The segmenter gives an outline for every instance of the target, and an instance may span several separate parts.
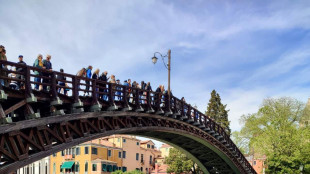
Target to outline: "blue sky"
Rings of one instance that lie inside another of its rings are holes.
[[[269,97],[291,96],[306,102],[309,96],[310,54],[310,1],[306,0],[289,1],[285,0],[273,1],[262,0],[252,1],[180,0],[176,1],[166,0],[118,0],[112,1],[102,0],[92,1],[73,0],[63,1],[13,0],[7,1],[1,0],[0,15],[2,19],[0,30],[0,44],[5,45],[7,50],[7,56],[10,61],[17,61],[18,54],[23,54],[26,62],[31,65],[39,53],[52,55],[52,61],[55,71],[63,67],[66,72],[75,74],[80,68],[92,65],[102,71],[107,70],[111,74],[122,80],[129,78],[138,81],[150,81],[154,90],[160,84],[167,86],[167,71],[160,60],[155,66],[150,62],[154,52],[158,51],[165,54],[168,49],[172,49],[172,76],[171,87],[174,95],[180,98],[184,96],[187,102],[198,106],[199,110],[205,111],[212,90],[216,89],[220,95],[224,104],[230,109],[229,116],[232,130],[240,130],[239,119],[241,115],[256,112],[263,99]]]

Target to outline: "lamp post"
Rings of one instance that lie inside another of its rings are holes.
[[[159,54],[161,57],[165,66],[168,70],[168,101],[170,106],[170,94],[171,96],[170,87],[170,79],[171,63],[171,51],[169,48],[167,55],[164,55],[164,56],[160,53],[159,52],[155,52],[153,58],[152,56],[152,61],[155,65],[158,59],[156,56],[156,54]],[[168,64],[166,65],[164,61],[165,56],[166,57],[168,57]]]

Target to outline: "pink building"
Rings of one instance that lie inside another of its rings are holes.
[[[151,172],[155,167],[155,159],[161,155],[160,151],[156,149],[154,142],[150,140],[145,141],[141,141],[134,136],[126,135],[113,135],[111,136],[102,138],[102,139],[107,140],[111,143],[115,145],[115,147],[122,148],[123,150],[122,158],[123,160],[123,167],[126,167],[127,171],[138,170],[139,170],[145,173],[151,173]]]

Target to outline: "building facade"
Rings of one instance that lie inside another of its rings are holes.
[[[123,153],[121,148],[114,147],[113,144],[108,142],[97,139],[98,140],[93,140],[71,148],[62,151],[54,154],[50,158],[50,174],[103,174],[118,170],[123,170],[122,165],[122,156],[118,155]]]
[[[255,155],[248,155],[250,156],[246,156],[246,158],[251,165],[258,174],[265,174],[265,169],[268,167],[265,164],[266,157],[265,155],[261,156]]]
[[[48,157],[46,157],[33,163],[23,167],[19,169],[14,173],[19,174],[50,174],[50,158]]]
[[[156,149],[155,145],[151,140],[147,141],[141,141],[134,136],[124,135],[115,135],[103,138],[103,139],[112,143],[117,147],[122,148],[125,153],[123,160],[123,166],[129,171],[135,170],[139,170],[145,173],[151,173],[155,166],[155,159],[160,156],[161,152],[160,151]]]

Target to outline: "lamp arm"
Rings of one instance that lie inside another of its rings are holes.
[[[155,58],[156,56],[155,55],[156,53],[160,55],[162,59],[163,63],[166,68],[167,70],[168,68],[168,67],[165,62],[164,59],[164,58],[168,56],[168,55],[163,56],[160,52],[155,52],[154,55]]]

